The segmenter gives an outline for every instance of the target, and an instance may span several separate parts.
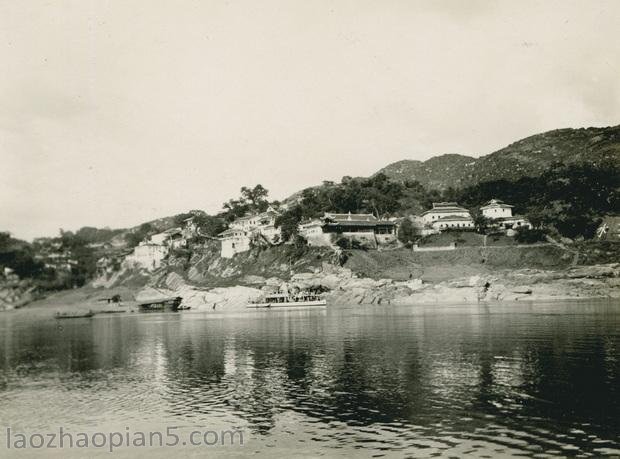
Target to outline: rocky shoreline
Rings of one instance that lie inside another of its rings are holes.
[[[480,275],[464,277],[437,283],[425,283],[418,279],[403,281],[358,277],[348,269],[325,264],[320,271],[295,274],[287,281],[277,278],[264,279],[259,276],[249,276],[245,280],[247,284],[230,287],[200,288],[187,284],[180,275],[173,273],[166,275],[163,288],[153,289],[148,287],[140,292],[136,298],[151,296],[155,294],[183,296],[184,303],[199,311],[223,311],[244,309],[248,301],[258,298],[267,290],[272,291],[283,287],[305,289],[319,287],[327,291],[325,296],[329,304],[350,305],[428,304],[433,303],[465,303],[515,301],[532,301],[595,298],[620,298],[620,263],[577,267],[559,271],[528,269],[499,271],[491,275]]]
[[[213,312],[239,311],[245,309],[248,302],[258,298],[267,291],[274,291],[280,288],[297,289],[319,288],[324,290],[328,305],[395,305],[447,303],[481,303],[539,301],[599,298],[620,299],[620,263],[576,267],[558,270],[528,269],[497,270],[491,274],[487,273],[460,277],[440,282],[425,282],[418,277],[403,281],[362,277],[348,269],[326,263],[312,272],[295,273],[287,280],[275,277],[265,278],[256,275],[246,276],[238,285],[226,287],[201,287],[190,284],[179,273],[169,273],[155,285],[135,288],[125,287],[96,288],[92,286],[58,293],[32,303],[23,309],[41,309],[53,311],[79,308],[105,312],[116,307],[102,302],[100,298],[119,293],[123,299],[122,308],[129,311],[136,309],[138,304],[146,298],[152,299],[161,296],[181,296],[185,305],[190,306],[192,311]]]

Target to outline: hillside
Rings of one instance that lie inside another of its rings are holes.
[[[614,127],[570,129],[560,129],[531,136],[513,143],[504,148],[490,154],[476,158],[453,154],[437,156],[426,161],[404,160],[393,163],[378,171],[397,181],[416,180],[428,189],[445,189],[449,187],[457,188],[487,181],[503,179],[513,180],[527,176],[538,176],[555,163],[573,164],[585,162],[596,163],[607,160],[620,163],[620,125]]]
[[[449,186],[458,187],[464,184],[462,179],[473,172],[473,166],[476,162],[475,158],[467,156],[455,154],[446,154],[431,158],[425,161],[409,160],[402,160],[391,164],[380,170],[379,173],[383,173],[393,179],[401,181],[410,180],[418,180],[426,189],[443,189]]]

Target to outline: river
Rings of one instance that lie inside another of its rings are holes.
[[[192,313],[105,314],[89,318],[59,320],[17,311],[0,314],[0,457],[205,457],[293,457],[433,457],[589,456],[620,455],[620,303],[590,302],[382,307],[329,307],[323,310]],[[62,428],[64,433],[100,432],[109,439],[105,446],[72,447],[36,448],[39,438],[31,434],[57,433]],[[190,445],[189,432],[213,431],[213,439],[227,429],[242,433],[243,444]],[[141,432],[164,432],[164,442],[178,437],[179,443],[169,446],[132,444]],[[129,441],[109,453],[111,432],[118,432]],[[16,443],[20,433],[26,438],[26,446]]]

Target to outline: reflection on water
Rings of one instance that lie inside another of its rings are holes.
[[[265,311],[232,315],[170,314],[117,315],[74,320],[28,319],[18,313],[0,315],[0,424],[24,430],[64,427],[80,430],[89,426],[168,425],[236,426],[248,432],[252,446],[244,452],[269,456],[279,449],[303,449],[310,455],[418,456],[447,455],[589,455],[620,454],[620,305],[604,303],[572,304],[371,308],[330,308],[326,311]]]

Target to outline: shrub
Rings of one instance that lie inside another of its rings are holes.
[[[399,227],[397,236],[399,241],[405,244],[410,244],[419,238],[416,233],[415,227],[411,221],[407,218],[402,220],[402,221]]]
[[[342,237],[338,239],[337,239],[335,243],[336,245],[342,249],[357,249],[366,250],[366,248],[359,240],[346,238],[347,237]]]
[[[545,241],[547,233],[544,229],[537,229],[521,228],[516,231],[515,238],[516,241],[522,243],[533,243]]]
[[[285,245],[286,255],[292,260],[298,260],[305,256],[310,250],[307,241],[304,237],[299,235],[295,235],[292,240],[292,244]]]

